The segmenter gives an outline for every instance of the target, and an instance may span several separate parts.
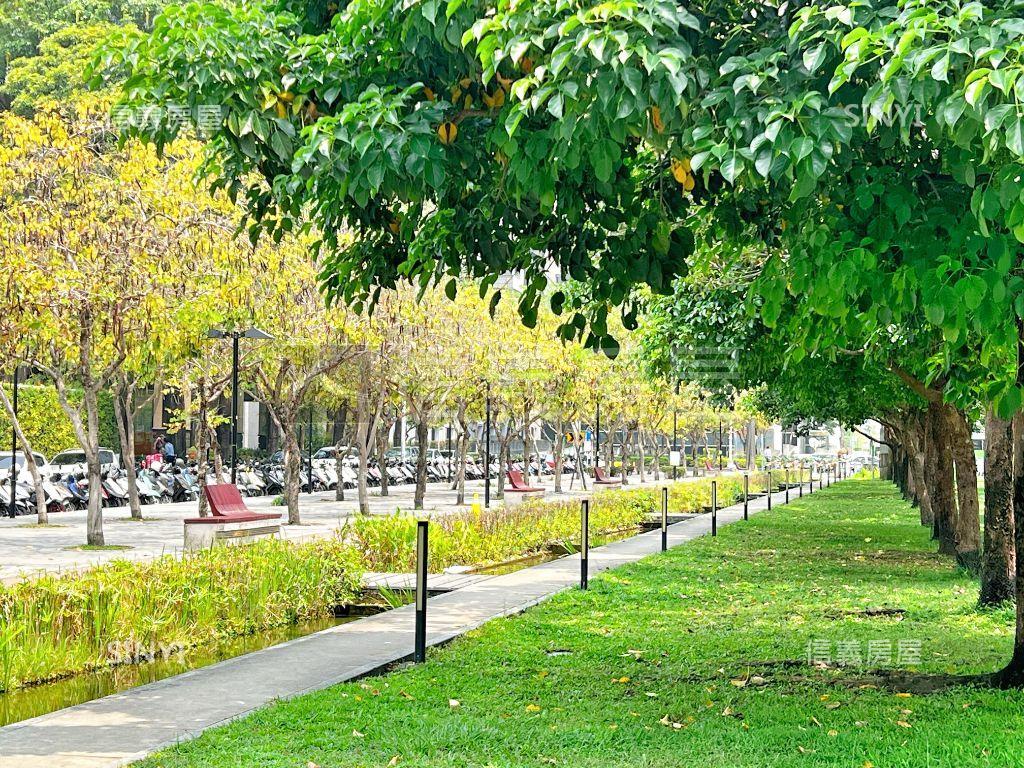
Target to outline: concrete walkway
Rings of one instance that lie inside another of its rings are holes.
[[[0,768],[116,768],[272,703],[364,675],[410,656],[413,648],[414,607],[406,606],[259,651],[47,715],[0,728]],[[494,618],[518,613],[579,582],[579,556],[567,557],[482,581],[428,600],[428,643],[433,646],[450,640]],[[639,560],[660,550],[660,531],[651,531],[590,551],[591,574]],[[710,532],[710,514],[669,526],[668,544],[675,547]],[[720,510],[717,524],[726,525],[743,518],[742,504]],[[767,507],[766,497],[750,502],[751,514]],[[785,493],[774,494],[773,505],[782,505]]]
[[[107,545],[129,547],[121,550],[87,551],[78,549],[85,541],[86,512],[80,510],[54,514],[49,517],[54,527],[34,526],[34,517],[25,516],[12,519],[0,515],[0,583],[8,583],[43,573],[81,570],[114,560],[146,560],[165,554],[180,554],[183,543],[183,519],[197,515],[197,504],[192,502],[143,506],[143,522],[132,520],[127,507],[104,509],[104,532]],[[345,501],[335,501],[334,491],[300,495],[301,526],[282,526],[282,537],[291,540],[333,536],[357,510],[356,492],[348,490]],[[413,511],[414,486],[407,485],[391,486],[389,496],[381,497],[377,488],[370,491],[370,514],[384,516]],[[455,505],[456,495],[445,483],[430,483],[426,491],[424,515],[440,515],[462,512],[470,507]],[[593,488],[581,489],[578,478],[570,491],[570,476],[563,479],[563,493],[555,495],[552,477],[545,477],[541,484],[548,490],[544,498],[559,500],[578,498],[593,492]],[[246,499],[247,505],[255,511],[287,513],[282,507],[272,507],[273,496]],[[483,481],[469,481],[466,488],[466,502],[483,504],[484,486]],[[633,476],[629,488],[661,486],[666,481],[641,483]],[[501,505],[501,500],[492,497],[492,506]],[[492,493],[496,493],[496,483],[492,482]],[[703,478],[685,478],[689,481]]]

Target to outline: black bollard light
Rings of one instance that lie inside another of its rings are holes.
[[[662,494],[661,527],[661,551],[667,551],[668,506],[668,494],[669,492],[667,487],[662,487]]]
[[[790,471],[788,467],[785,470],[785,502],[787,505],[790,501],[789,479]]]
[[[581,590],[588,590],[588,569],[589,547],[589,510],[590,504],[589,499],[583,499],[581,503],[581,546],[580,550],[581,562],[581,569],[580,586]]]
[[[772,483],[771,470],[767,470],[767,509],[770,511],[772,508]]]
[[[415,607],[415,638],[414,661],[419,664],[425,661],[426,651],[426,625],[427,591],[428,543],[428,521],[420,520],[417,524],[417,561]]]
[[[712,518],[712,536],[717,536],[717,483],[714,479],[711,483],[711,496]]]
[[[802,460],[799,464],[798,471],[798,498],[803,498],[803,478],[802,480],[804,464]]]

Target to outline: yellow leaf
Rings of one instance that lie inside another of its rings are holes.
[[[541,707],[535,704],[531,703],[526,706],[525,708],[527,712],[537,712],[541,711]]]

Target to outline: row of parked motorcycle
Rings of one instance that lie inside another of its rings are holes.
[[[145,505],[197,501],[201,489],[197,465],[180,460],[166,462],[151,458],[136,465],[136,481],[140,502]],[[333,491],[339,484],[346,489],[354,488],[358,481],[358,458],[345,455],[339,466],[332,453],[326,456],[323,450],[314,455],[312,462],[303,460],[299,480],[303,492]],[[44,474],[42,486],[48,511],[57,512],[87,508],[91,491],[86,473],[80,472]],[[236,474],[236,484],[243,495],[252,497],[282,494],[285,483],[285,470],[278,454],[277,461],[240,462]],[[391,486],[416,483],[416,462],[410,458],[387,457],[383,463],[371,459],[367,468],[367,484],[378,488],[385,480]],[[118,466],[107,465],[101,475],[100,493],[105,507],[121,507],[129,504],[127,472]],[[35,488],[28,473],[23,471],[18,474],[14,492],[14,508],[17,515],[34,514],[36,509]],[[427,478],[428,482],[446,482],[456,478],[455,461],[435,451],[427,461]],[[554,462],[548,457],[533,456],[529,462],[513,461],[511,468],[532,476],[554,474]],[[484,460],[470,455],[466,461],[466,479],[479,480],[485,477]],[[11,506],[11,480],[9,476],[0,480],[0,514],[6,514]],[[230,467],[224,466],[220,480],[212,472],[207,474],[207,483],[230,482]],[[488,472],[495,479],[501,468],[497,458],[493,457]],[[567,460],[562,468],[565,473],[575,473],[574,462]]]

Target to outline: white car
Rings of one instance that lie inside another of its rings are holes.
[[[52,458],[50,465],[52,471],[64,474],[83,474],[87,472],[85,452],[81,449],[77,448],[63,451]],[[99,456],[102,472],[121,468],[120,456],[111,449],[100,447]]]
[[[0,451],[0,478],[6,478],[11,472],[12,465],[16,460],[19,474],[23,474],[27,472],[25,469],[25,458],[21,451],[17,451],[13,461],[11,450]],[[41,474],[45,477],[49,470],[49,464],[43,455],[37,452],[33,452],[33,456],[36,464]]]

